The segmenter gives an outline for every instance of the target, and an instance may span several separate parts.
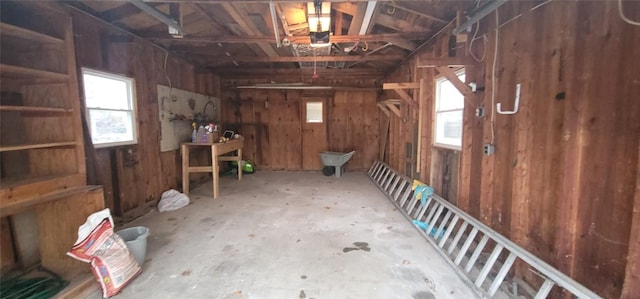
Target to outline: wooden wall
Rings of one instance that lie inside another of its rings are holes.
[[[76,41],[76,53],[79,66],[121,74],[134,78],[136,86],[138,141],[137,145],[92,150],[88,152],[89,160],[93,160],[94,176],[92,183],[104,185],[106,205],[112,209],[116,215],[131,217],[139,216],[153,207],[163,191],[173,188],[178,189],[181,178],[180,158],[179,151],[160,152],[157,89],[157,84],[168,85],[178,88],[219,97],[219,78],[214,74],[194,72],[194,66],[177,57],[172,56],[166,57],[166,52],[147,43],[141,41],[83,14],[74,11],[72,14]]]
[[[369,168],[378,155],[378,148],[370,144],[378,145],[379,123],[379,112],[376,106],[377,91],[356,91],[314,92],[298,90],[269,90],[237,89],[233,86],[229,86],[224,90],[222,100],[223,122],[224,128],[234,130],[245,136],[245,147],[242,154],[254,162],[259,170],[303,170],[303,159],[312,159],[319,160],[319,152],[310,150],[303,145],[303,98],[320,99],[325,101],[325,121],[327,125],[326,140],[317,140],[320,146],[311,145],[311,147],[325,150],[345,152],[353,150],[357,151],[345,168],[349,170],[363,170]]]
[[[466,98],[462,150],[459,154],[459,167],[454,174],[459,180],[455,201],[463,209],[528,250],[606,298],[635,298],[640,292],[638,280],[640,218],[638,214],[640,126],[640,49],[640,27],[624,23],[618,13],[617,1],[553,1],[537,7],[542,1],[511,1],[499,8],[499,31],[495,102],[502,102],[506,110],[513,107],[516,83],[522,83],[520,110],[516,115],[496,115],[494,124],[496,153],[488,157],[482,154],[482,145],[491,142],[492,74],[495,33],[495,13],[481,21],[480,35],[487,33],[487,58],[482,62],[469,64],[466,69],[467,82],[475,82],[486,89]],[[414,58],[387,78],[385,82],[417,82],[424,77],[431,92],[424,97],[428,104],[419,112],[431,119],[423,125],[421,156],[423,160],[418,169],[411,168],[415,154],[407,154],[407,148],[416,144],[416,111],[412,112],[407,122],[394,117],[391,122],[390,147],[386,161],[393,167],[414,176],[437,186],[445,172],[442,162],[442,150],[435,150],[431,145],[434,69],[418,69]],[[449,36],[444,36],[418,57],[443,57],[450,52],[463,53],[467,44],[456,44],[463,48],[450,51]],[[640,4],[625,0],[625,12],[631,19],[640,20]],[[478,106],[486,108],[487,116],[481,119],[474,116]],[[480,38],[474,45],[475,53],[482,54],[483,42]],[[518,273],[532,283],[532,276],[524,270]]]

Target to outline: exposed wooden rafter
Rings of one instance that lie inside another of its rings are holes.
[[[179,39],[175,39],[163,34],[164,35],[158,36],[146,35],[143,37],[153,40],[165,42],[184,43],[275,43],[274,37],[268,36],[238,36],[230,35],[210,37],[186,37]],[[404,40],[406,44],[409,42],[405,40],[417,40],[420,39],[425,35],[422,33],[388,33],[384,34],[352,35],[331,36],[331,42],[336,43],[363,42],[393,42],[395,40]],[[310,41],[309,36],[282,36],[287,38],[293,43],[297,43],[308,44]],[[415,48],[415,44],[411,43],[413,48]]]
[[[237,9],[235,3],[226,2],[221,5],[232,18],[242,29],[246,34],[253,36],[262,36],[262,34],[253,22],[251,22],[249,17],[244,10]],[[266,55],[272,57],[279,56],[278,54],[271,45],[263,42],[259,42],[258,46]]]
[[[402,55],[369,55],[365,56],[347,55],[342,55],[338,56],[282,56],[274,57],[252,56],[238,56],[224,57],[221,59],[217,59],[216,62],[230,62],[232,61],[243,62],[312,62],[316,61],[321,62],[342,62],[365,61],[396,61],[401,60],[405,57]],[[189,52],[192,54],[200,55],[217,56],[221,56],[217,54],[199,53]]]

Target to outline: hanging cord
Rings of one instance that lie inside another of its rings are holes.
[[[469,44],[469,47],[468,52],[473,59],[478,62],[482,62],[485,60],[486,56],[486,47],[487,39],[486,34],[481,36],[480,38],[482,38],[484,43],[483,44],[483,52],[481,58],[479,58],[474,54],[472,50],[473,46],[474,43],[477,38],[478,31],[480,26],[479,22],[476,22],[476,28],[472,38]]]
[[[640,22],[635,21],[628,18],[624,15],[622,0],[618,0],[618,10],[621,18],[626,22],[632,25],[640,26]]]
[[[477,58],[477,56],[473,53],[472,48],[473,50],[473,44],[477,38],[477,33],[478,35],[480,25],[479,21],[475,23],[476,27],[475,31],[471,40],[469,44],[468,52],[473,59],[478,62],[482,62],[485,60],[486,56],[486,46],[487,40],[486,33],[482,35],[484,50],[482,56],[482,58]],[[480,4],[480,0],[476,0],[475,3],[476,8],[478,8]]]
[[[491,104],[492,102],[491,111],[491,121],[490,119],[491,127],[491,144],[495,144],[495,108],[496,86],[496,68],[498,56],[499,36],[499,9],[495,9],[495,21],[496,25],[495,32],[495,40],[494,55],[492,67],[492,91]]]
[[[170,90],[172,90],[172,84],[169,76],[167,70],[167,62],[169,54],[168,50],[165,50],[165,57],[163,67],[164,73],[169,85]]]
[[[368,51],[369,47],[368,42],[364,41],[366,42],[364,42],[365,46],[361,48],[363,52],[364,52]]]

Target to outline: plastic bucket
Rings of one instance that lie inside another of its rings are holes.
[[[145,259],[147,243],[147,238],[149,235],[149,230],[147,227],[140,226],[124,229],[117,232],[117,233],[125,242],[129,250],[135,258],[139,265],[142,265]]]

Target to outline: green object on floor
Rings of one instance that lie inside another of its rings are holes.
[[[51,277],[42,277],[26,278],[16,277],[0,282],[0,298],[31,299],[42,299],[51,298],[67,286],[69,282],[61,279],[58,275]]]
[[[254,173],[255,171],[254,163],[250,160],[242,160],[242,169],[243,173],[248,173],[246,174]],[[232,161],[232,165],[237,168],[237,163],[236,161]]]

